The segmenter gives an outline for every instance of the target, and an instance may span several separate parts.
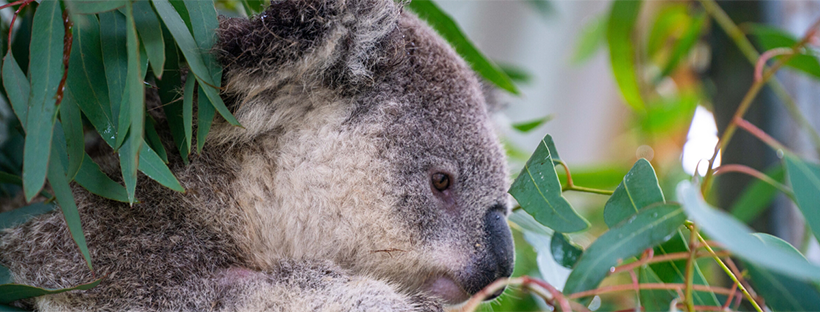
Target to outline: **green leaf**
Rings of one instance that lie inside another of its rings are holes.
[[[64,94],[60,107],[60,119],[66,139],[69,163],[67,169],[67,176],[69,180],[73,179],[80,167],[85,153],[85,143],[82,120],[79,106],[70,94]]]
[[[551,253],[551,236],[540,234],[533,232],[524,232],[524,238],[535,250],[537,254],[536,259],[537,266],[542,278],[550,284],[560,290],[563,288],[571,271],[555,261],[554,257]]]
[[[798,43],[798,39],[786,32],[777,28],[761,25],[753,25],[751,28],[751,33],[763,50],[769,50],[777,48],[790,48],[794,46]],[[785,64],[785,65],[801,71],[811,76],[816,79],[820,79],[820,63],[816,56],[802,53],[795,56]]]
[[[639,293],[640,303],[645,311],[668,311],[670,304],[678,295],[672,290],[654,289],[655,290],[647,289],[641,289]],[[638,268],[638,282],[642,284],[651,283],[663,283],[654,271],[649,267],[644,265]]]
[[[167,0],[152,0],[157,11],[178,45],[184,56],[191,70],[201,85],[208,86],[216,86],[217,84],[213,82],[210,72],[204,62],[201,54],[209,52],[200,50],[180,17]],[[205,94],[215,108],[226,121],[235,126],[241,126],[225,105],[215,88],[209,87],[203,87]]]
[[[647,160],[642,158],[637,161],[629,172],[625,176],[605,205],[603,214],[605,223],[611,228],[623,221],[636,214],[641,209],[655,203],[663,203],[665,200],[655,172],[652,166]]]
[[[5,172],[0,172],[0,184],[16,184],[14,185],[22,186],[22,178],[13,174]]]
[[[820,239],[820,165],[803,161],[797,156],[788,152],[783,159],[790,184],[794,193],[796,202],[802,213],[806,222],[811,229],[816,239]]]
[[[0,213],[0,229],[6,229],[18,226],[37,216],[54,210],[56,206],[51,204],[37,203],[32,203],[34,204],[14,209],[8,212]]]
[[[811,284],[797,280],[785,275],[769,271],[753,263],[748,262],[744,262],[744,266],[748,271],[750,275],[748,279],[753,286],[756,292],[764,298],[766,305],[773,311],[820,311],[820,292]],[[793,246],[779,238],[763,233],[752,234],[763,241],[765,245],[779,248],[783,251],[796,256],[803,257]]]
[[[498,64],[499,68],[514,82],[518,83],[523,84],[529,83],[532,79],[532,75],[527,71],[522,68],[518,67],[508,64]]]
[[[108,89],[112,125],[116,126],[116,142],[113,146],[116,150],[125,141],[125,137],[129,124],[120,124],[122,104],[126,81],[128,66],[127,35],[126,17],[118,11],[113,11],[104,13],[99,15],[100,21],[100,34],[102,57]]]
[[[583,253],[583,249],[579,246],[571,241],[567,235],[562,233],[556,233],[551,237],[550,249],[553,259],[563,267],[571,269],[575,264]]]
[[[66,2],[69,6],[70,12],[80,14],[94,14],[112,11],[124,6],[128,2],[124,0],[71,0]]]
[[[661,77],[669,76],[677,66],[681,59],[685,57],[697,42],[706,25],[706,21],[708,20],[708,16],[704,13],[696,15],[689,26],[681,37],[676,43],[673,49],[670,57],[663,69],[661,73]]]
[[[64,28],[59,1],[47,1],[39,5],[34,16],[32,33],[37,34],[32,38],[30,48],[30,59],[29,72],[31,79],[31,94],[29,100],[29,110],[26,123],[26,137],[24,149],[23,176],[23,185],[26,201],[31,201],[44,185],[48,166],[53,129],[56,118],[56,99],[57,89],[64,72],[64,68],[62,63]]]
[[[127,52],[127,73],[124,93],[129,96],[123,99],[123,104],[127,104],[127,107],[120,107],[123,112],[127,110],[130,122],[130,129],[128,132],[128,138],[124,144],[131,144],[124,153],[120,153],[120,162],[124,178],[130,201],[133,202],[134,198],[135,187],[137,179],[137,169],[139,165],[139,152],[143,144],[144,138],[144,101],[143,78],[145,74],[141,72],[140,51],[138,38],[131,5],[125,6],[126,16],[126,34],[127,38],[126,42]]]
[[[544,139],[542,139],[542,143],[545,144],[549,151],[549,154],[552,159],[554,164],[556,165],[560,163],[561,159],[559,155],[553,139],[550,135],[546,135]]]
[[[182,153],[190,154],[192,136],[193,106],[193,99],[195,91],[195,79],[187,79],[184,86],[183,97],[182,115],[183,119],[183,128],[185,132],[185,146],[189,149],[184,151],[179,151]]]
[[[76,17],[84,20],[75,24],[73,35],[74,39],[69,65],[69,72],[66,82],[66,94],[73,99],[82,99],[76,101],[83,113],[108,145],[114,147],[116,136],[115,121],[112,117],[111,106],[107,79],[108,73],[104,64],[101,42],[105,42],[105,46],[109,48],[115,34],[107,33],[108,37],[101,36],[100,29],[111,30],[106,27],[101,27],[94,16],[81,15]],[[116,12],[100,13],[100,19],[105,20],[109,14],[119,14]]]
[[[734,217],[745,223],[749,223],[755,219],[767,208],[774,198],[778,191],[775,187],[761,180],[756,180],[751,183],[735,201],[729,210]],[[784,184],[785,172],[784,166],[777,164],[764,173],[774,180]]]
[[[102,277],[89,283],[83,284],[68,288],[56,289],[50,289],[18,284],[6,284],[0,285],[0,303],[9,303],[17,300],[41,296],[51,294],[55,294],[75,290],[85,290],[90,289],[98,285],[102,281]]]
[[[210,103],[204,93],[202,88],[198,88],[198,106],[197,129],[197,153],[201,153],[204,146],[205,142],[216,112],[214,108]]]
[[[643,209],[635,216],[604,233],[589,246],[579,260],[569,277],[564,290],[564,294],[571,294],[596,288],[601,281],[606,277],[612,267],[616,266],[619,261],[639,254],[646,249],[668,240],[685,220],[685,215],[678,204],[658,204]]]
[[[685,279],[686,260],[678,260],[676,261],[669,261],[653,263],[650,267],[663,283],[684,283]],[[688,231],[680,230],[668,241],[654,248],[655,255],[664,255],[679,252],[689,252],[688,239]],[[715,294],[711,292],[704,292],[694,291],[693,296],[696,305],[715,306],[720,304]],[[694,274],[694,284],[701,285],[709,285],[697,262],[693,264]]]
[[[115,182],[101,171],[98,165],[89,157],[85,156],[83,159],[80,169],[75,177],[75,182],[92,193],[105,198],[122,202],[129,202],[128,194],[123,186]]]
[[[153,72],[160,78],[162,74],[165,61],[165,44],[162,35],[162,30],[160,22],[148,1],[134,1],[133,8],[134,20],[141,42],[144,47]]]
[[[8,98],[11,103],[12,108],[21,124],[25,128],[29,103],[30,85],[28,80],[17,62],[14,58],[12,53],[7,53],[3,60],[2,77],[4,87]]]
[[[593,19],[586,23],[577,36],[576,44],[571,62],[576,65],[579,65],[584,63],[594,56],[596,53],[605,42],[607,26],[607,19],[604,15]]]
[[[529,132],[547,122],[553,118],[552,114],[544,117],[534,120],[523,122],[513,124],[512,127],[517,130],[524,133]]]
[[[145,122],[145,136],[146,142],[153,150],[157,152],[158,156],[162,159],[164,163],[168,164],[168,158],[167,153],[164,147],[161,139],[156,129],[156,122],[150,115],[146,115]]]
[[[632,33],[641,7],[642,1],[630,0],[614,0],[608,20],[607,31],[607,38],[610,54],[610,59],[615,79],[626,102],[636,111],[641,112],[645,110],[645,106],[641,96],[633,58],[635,54],[632,42]]]
[[[64,168],[60,161],[59,157],[52,157],[48,163],[48,180],[63,214],[70,233],[85,259],[89,269],[93,271],[91,259],[83,232],[79,214],[72,192],[65,174]],[[60,148],[56,146],[60,143],[55,140],[50,145],[55,145],[53,148],[57,152]]]
[[[551,138],[548,134],[539,145],[510,188],[509,193],[516,199],[523,209],[533,216],[538,222],[559,232],[566,233],[582,231],[589,227],[589,223],[574,210],[566,199],[562,195],[560,182],[556,173],[548,145],[548,140],[551,144]]]
[[[692,18],[689,12],[689,7],[685,4],[672,3],[668,5],[663,6],[656,15],[647,40],[646,48],[648,57],[654,57],[667,46],[671,38],[676,38],[680,36],[690,24]]]
[[[184,188],[180,184],[168,167],[163,163],[161,158],[146,144],[142,144],[139,156],[139,170],[145,174],[150,178],[175,191],[184,192]]]
[[[726,213],[711,207],[703,200],[698,186],[683,180],[677,187],[677,194],[689,218],[696,224],[712,239],[722,244],[724,248],[730,251],[737,256],[759,265],[791,276],[800,280],[820,280],[820,268],[808,262],[803,258],[783,251],[779,248],[768,246],[758,238],[752,235],[750,229]]]
[[[172,37],[165,27],[163,27],[166,51],[166,67],[161,80],[155,80],[159,90],[158,91],[164,113],[173,138],[176,146],[182,157],[183,163],[188,164],[187,154],[180,151],[187,151],[185,139],[185,132],[182,119],[182,103],[179,92],[179,86],[183,85],[181,79],[179,68],[179,63],[181,58]],[[204,95],[199,98],[206,98]]]
[[[406,5],[417,14],[420,18],[424,20],[446,40],[450,43],[458,54],[462,56],[467,63],[471,65],[474,70],[488,81],[509,92],[518,95],[520,92],[507,75],[481,53],[463,33],[459,27],[451,17],[443,11],[433,2],[429,0],[415,0]]]
[[[522,210],[517,210],[512,213],[508,216],[508,220],[520,228],[524,232],[530,232],[538,234],[545,236],[550,237],[556,232],[551,229],[546,227],[536,221],[531,215],[526,212]]]
[[[248,15],[250,15],[258,13],[264,11],[265,7],[264,6],[266,2],[267,1],[261,0],[241,0],[244,7],[247,12]]]

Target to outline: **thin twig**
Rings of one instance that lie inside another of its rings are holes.
[[[688,312],[694,312],[693,290],[694,286],[694,271],[695,257],[697,252],[696,247],[696,240],[697,228],[693,223],[689,225],[690,230],[689,249],[689,256],[686,263],[685,288],[684,294],[685,296],[685,302]]]
[[[631,284],[621,284],[619,285],[607,286],[585,291],[574,293],[565,297],[571,299],[575,299],[597,295],[614,292],[627,291],[634,290],[634,286]],[[659,289],[666,290],[679,290],[685,288],[686,284],[676,283],[641,283],[638,288],[646,290],[646,289],[653,290]],[[728,288],[718,287],[695,284],[692,288],[696,291],[707,292],[712,292],[718,294],[728,295],[732,291]]]
[[[794,198],[793,192],[787,187],[781,183],[775,180],[761,172],[747,166],[738,164],[726,164],[716,168],[714,175],[716,176],[724,173],[733,172],[743,173],[749,175],[758,179],[774,187],[791,198]]]
[[[615,192],[613,191],[596,189],[592,188],[578,186],[574,185],[574,184],[570,170],[566,163],[561,160],[553,160],[560,164],[564,169],[565,173],[567,177],[567,185],[562,188],[562,192],[569,191],[574,191],[605,195],[611,195]]]
[[[738,287],[745,296],[751,303],[757,312],[764,312],[743,284],[741,284],[737,277],[717,255],[711,248],[708,244],[705,244],[705,240],[695,231],[693,225],[693,231],[697,236],[698,240],[704,243],[704,247],[712,254],[714,259],[721,267],[724,271],[732,280],[732,281],[738,285]]]
[[[771,147],[776,150],[787,150],[785,146],[759,128],[744,119],[739,117],[735,117],[733,121],[739,127],[745,130]]]
[[[625,271],[628,271],[633,269],[647,264],[670,261],[688,259],[691,253],[689,252],[679,252],[675,253],[671,253],[663,255],[655,256],[651,258],[630,263],[618,266],[611,269],[609,273],[613,274]],[[707,253],[699,253],[694,257],[699,258],[704,257],[711,256],[711,254]],[[730,253],[726,251],[718,251],[717,254],[724,256],[730,255]]]
[[[733,285],[731,289],[732,290],[730,294],[728,296],[723,306],[722,305],[722,310],[724,310],[728,309],[731,302],[734,298],[734,296],[738,287],[736,286],[738,285],[737,283],[733,283]]]

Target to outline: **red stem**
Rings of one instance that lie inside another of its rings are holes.
[[[63,98],[66,80],[67,79],[70,56],[73,40],[73,23],[70,19],[67,11],[63,11],[63,16],[65,28],[63,58],[64,72],[61,80],[58,86],[57,92],[55,96],[56,99],[55,106],[58,106],[61,102]]]
[[[745,130],[765,143],[774,149],[781,149],[786,150],[783,144],[782,144],[759,128],[744,119],[740,117],[735,117],[733,120],[736,125],[740,128]]]

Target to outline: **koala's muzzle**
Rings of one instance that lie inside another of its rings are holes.
[[[500,278],[508,277],[512,274],[514,266],[514,247],[511,233],[503,213],[505,207],[499,206],[490,210],[485,214],[484,221],[484,237],[482,246],[478,247],[477,258],[473,262],[472,267],[468,270],[469,275],[465,276],[463,283],[464,289],[471,295],[476,293],[491,283]],[[502,291],[499,291],[487,299],[492,299],[500,295]]]

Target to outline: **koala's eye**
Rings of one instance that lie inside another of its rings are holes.
[[[435,189],[439,191],[443,191],[449,188],[450,184],[450,176],[444,173],[436,173],[432,175],[432,183]]]

